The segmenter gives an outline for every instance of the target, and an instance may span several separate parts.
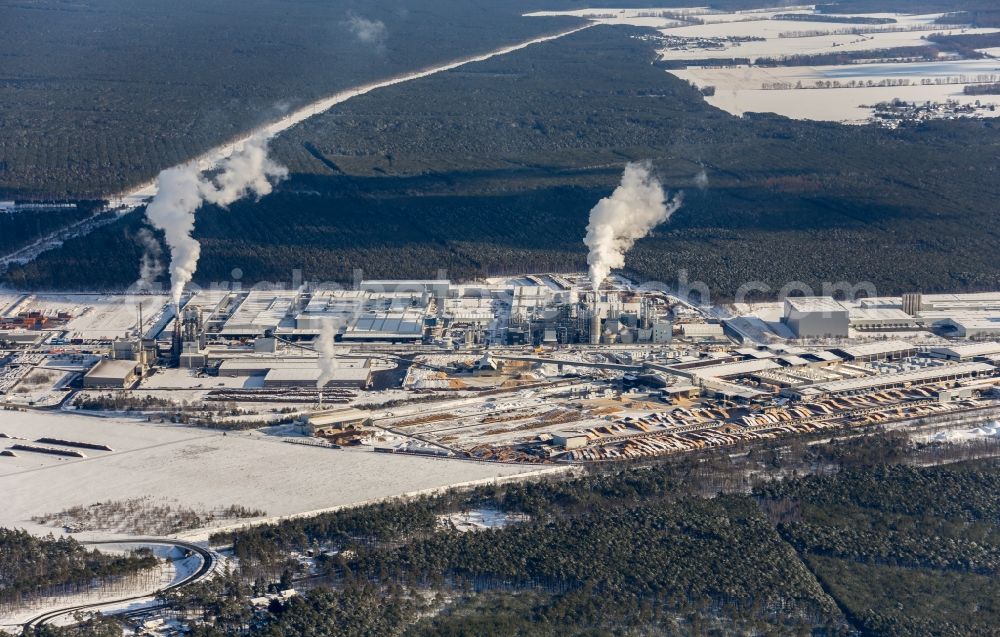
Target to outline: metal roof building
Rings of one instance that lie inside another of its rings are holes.
[[[890,374],[842,380],[783,390],[783,393],[789,393],[803,399],[809,399],[832,395],[871,392],[894,387],[924,384],[962,379],[994,374],[997,370],[991,365],[984,363],[961,363],[953,365],[944,365]]]
[[[848,308],[831,297],[796,297],[785,299],[783,322],[793,331],[798,338],[812,338],[845,337],[849,335],[849,312]]]
[[[312,368],[279,368],[268,371],[264,378],[264,387],[269,389],[274,388],[316,387],[321,371],[317,366]],[[371,375],[371,368],[353,367],[355,368],[339,368],[333,373],[333,378],[327,381],[323,388],[354,388],[363,389],[369,386]]]
[[[918,353],[919,349],[906,341],[897,340],[879,341],[853,346],[832,349],[835,354],[841,355],[849,360],[858,361],[868,361],[899,358],[913,356]]]
[[[947,347],[937,347],[931,348],[932,355],[950,360],[963,361],[969,361],[979,358],[1000,354],[1000,343],[996,342],[985,342],[981,343],[973,343],[958,345]]]
[[[128,360],[114,360],[102,359],[84,376],[83,382],[84,388],[126,388],[132,385],[139,377],[137,362]]]

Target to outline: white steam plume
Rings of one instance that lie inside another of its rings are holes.
[[[193,164],[167,169],[158,176],[158,193],[147,207],[146,216],[151,225],[162,230],[171,254],[170,269],[172,303],[178,306],[184,288],[193,278],[200,255],[200,243],[192,237],[195,221],[195,213],[205,201],[224,207],[252,193],[259,197],[269,194],[273,188],[272,183],[287,176],[287,170],[267,157],[267,137],[255,136],[246,142],[242,148],[221,162],[214,177],[203,173]]]
[[[696,187],[703,191],[707,189],[709,185],[709,178],[706,171],[703,167],[696,175],[694,178],[694,182]]]
[[[683,193],[679,193],[669,201],[659,180],[652,174],[649,162],[627,164],[620,184],[610,196],[601,200],[591,211],[584,242],[590,250],[588,256],[589,272],[594,291],[598,291],[601,285],[612,269],[624,267],[624,255],[637,240],[645,236],[656,226],[665,221],[682,205]]]
[[[368,19],[353,13],[348,13],[348,18],[345,23],[347,28],[357,39],[363,43],[373,45],[377,48],[381,49],[383,47],[388,34],[387,26],[381,21]]]
[[[147,228],[143,227],[136,233],[135,238],[142,246],[144,251],[140,263],[140,275],[138,280],[133,284],[133,288],[138,291],[142,290],[151,291],[156,287],[156,279],[164,273],[165,269],[162,261],[163,251],[159,242],[152,232]]]
[[[318,364],[320,372],[316,388],[322,391],[326,384],[334,379],[338,365],[335,356],[335,337],[337,330],[335,319],[326,319],[322,321],[320,333],[315,342],[314,347],[318,355]]]

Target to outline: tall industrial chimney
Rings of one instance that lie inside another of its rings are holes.
[[[590,344],[592,345],[596,345],[600,343],[601,333],[601,320],[596,300],[595,301],[591,308],[591,314],[589,334]]]

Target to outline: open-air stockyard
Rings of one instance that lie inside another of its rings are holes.
[[[568,12],[538,12],[531,16],[573,15],[603,24],[627,24],[658,29],[661,47],[657,64],[701,89],[710,104],[737,115],[752,112],[771,112],[797,119],[824,120],[855,124],[874,122],[894,128],[904,121],[1000,116],[995,86],[1000,80],[1000,64],[997,59],[1000,30],[958,23],[956,17],[948,14],[830,13],[830,6],[803,5],[725,12],[704,8],[586,9]]]
[[[771,303],[700,306],[676,295],[611,276],[596,292],[587,275],[550,273],[461,283],[445,280],[359,281],[350,289],[220,290],[188,292],[176,307],[165,296],[11,295],[3,298],[2,398],[7,409],[43,411],[46,425],[35,430],[30,418],[1,432],[0,473],[10,476],[38,468],[73,476],[75,466],[118,466],[133,437],[152,441],[141,455],[144,465],[228,467],[228,448],[242,445],[239,461],[313,463],[335,472],[341,462],[391,468],[394,456],[455,467],[418,489],[492,476],[500,464],[556,465],[648,457],[797,435],[877,425],[993,420],[1000,403],[1000,293],[918,295],[838,301],[830,297],[798,297]],[[212,504],[257,505],[249,491]],[[366,480],[359,474],[348,499],[367,499]],[[112,426],[86,416],[125,417]],[[87,426],[61,426],[64,418]]]

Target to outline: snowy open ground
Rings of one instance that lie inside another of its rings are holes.
[[[772,112],[792,118],[859,124],[867,122],[875,104],[896,99],[919,103],[954,101],[960,104],[1000,104],[998,96],[965,96],[962,83],[920,86],[921,79],[966,76],[973,82],[976,75],[1000,74],[1000,59],[945,61],[937,63],[856,64],[838,66],[694,68],[668,71],[699,87],[716,87],[715,95],[705,98],[710,104],[736,115],[752,112]],[[874,25],[774,20],[776,14],[813,14],[812,5],[729,13],[714,13],[701,8],[673,9],[591,9],[563,12],[540,12],[527,15],[570,15],[589,18],[596,23],[656,27],[664,36],[702,39],[736,37],[765,38],[761,41],[721,43],[710,50],[691,45],[666,47],[659,52],[662,60],[722,58],[758,58],[882,49],[927,44],[925,37],[932,33],[996,33],[996,29],[962,29],[933,23],[941,14],[911,15],[890,13],[852,14],[897,20],[894,24]],[[788,82],[814,86],[817,80],[891,80],[910,79],[916,86],[886,87],[762,90],[762,83]],[[647,17],[656,12],[689,14],[705,24],[680,24],[666,17]],[[1000,110],[978,112],[979,117],[1000,117]],[[845,34],[841,31],[855,27],[872,33]],[[819,33],[808,37],[787,37],[805,32]],[[985,49],[985,53],[996,56],[999,49]]]
[[[994,422],[990,423],[985,423],[976,427],[965,429],[950,429],[913,437],[913,441],[924,443],[932,443],[937,442],[957,444],[973,441],[979,439],[993,437],[1000,437],[1000,422]]]
[[[231,433],[225,437],[219,432],[111,418],[94,418],[71,414],[10,412],[0,412],[0,433],[32,440],[44,436],[111,445],[113,452],[86,451],[87,459],[73,459],[22,452],[16,458],[0,457],[0,493],[5,493],[5,504],[0,509],[0,526],[25,528],[35,533],[53,530],[30,522],[33,516],[60,511],[73,506],[149,495],[175,499],[191,507],[214,508],[237,504],[264,510],[271,516],[284,516],[471,482],[537,471],[538,467],[514,466],[374,453],[366,450],[336,450],[283,443],[281,438],[257,433]],[[0,446],[7,447],[9,441],[0,439]]]

